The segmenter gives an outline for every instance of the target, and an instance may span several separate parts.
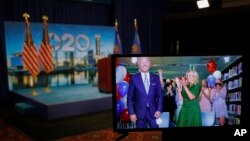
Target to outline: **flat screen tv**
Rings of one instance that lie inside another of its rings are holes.
[[[181,56],[171,56],[156,54],[139,54],[116,55],[111,56],[112,60],[113,110],[113,128],[115,132],[124,133],[134,131],[139,131],[166,130],[178,136],[182,133],[191,133],[190,131],[202,132],[207,130],[211,135],[220,134],[221,129],[230,129],[230,134],[234,135],[236,129],[245,129],[247,122],[246,118],[247,110],[247,105],[246,103],[247,95],[244,88],[246,84],[246,72],[247,68],[246,61],[246,56],[242,55],[224,55],[202,56],[193,55]],[[149,66],[149,74],[145,80],[144,75],[148,68]],[[146,64],[150,62],[150,65]]]

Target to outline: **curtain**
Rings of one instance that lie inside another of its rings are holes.
[[[161,44],[161,19],[162,4],[161,6],[162,1],[160,0],[116,0],[114,6],[115,4],[115,17],[118,21],[119,27],[119,33],[121,37],[121,41],[123,45],[125,55],[126,54],[130,54],[131,52],[134,36],[134,19],[137,19],[138,31],[140,39],[142,51],[143,54],[148,53],[161,53],[162,49]]]

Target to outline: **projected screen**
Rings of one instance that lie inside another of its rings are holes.
[[[166,128],[195,127],[237,126],[241,124],[242,115],[241,113],[243,88],[242,90],[243,66],[243,55],[195,56],[175,56],[153,55],[112,55],[113,87],[113,116],[114,122],[113,126],[115,131],[123,131],[146,130]]]
[[[7,21],[4,23],[5,27],[6,51],[8,73],[9,89],[14,91],[19,90],[28,89],[33,87],[40,88],[48,86],[53,87],[79,85],[97,85],[98,76],[97,71],[97,59],[107,57],[113,53],[114,35],[114,28],[110,26],[75,25],[65,24],[53,24],[48,23],[49,38],[52,49],[53,56],[52,61],[54,68],[52,72],[47,75],[40,61],[39,64],[40,74],[36,78],[32,78],[31,74],[24,66],[22,61],[25,37],[25,27],[24,22],[17,22]],[[38,53],[41,45],[43,34],[43,27],[42,23],[30,23],[31,34]]]

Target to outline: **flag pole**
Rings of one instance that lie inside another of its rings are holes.
[[[117,43],[118,38],[117,40],[118,32],[118,21],[119,20],[115,19],[115,42],[113,50],[114,54],[119,54],[120,53],[120,49]]]
[[[38,93],[35,89],[37,77],[36,76],[32,76],[33,83],[31,95],[33,96],[37,96],[38,94]]]
[[[45,15],[42,16],[44,26],[44,30],[43,41],[44,45],[46,46],[50,45],[49,37],[48,36],[48,32],[47,25],[48,17]],[[43,90],[47,93],[51,92],[50,86],[49,83],[49,74],[51,70],[50,69],[48,73],[46,70],[46,84],[47,82],[45,89]]]
[[[32,45],[33,47],[33,41],[31,35],[29,23],[28,18],[31,16],[27,13],[24,13],[23,16],[25,20],[26,27],[25,36],[25,46],[29,47],[29,49]],[[35,73],[32,71],[30,72],[33,72],[33,73],[31,73],[31,77],[33,84],[31,94],[33,96],[37,96],[38,94],[39,93],[35,91],[35,86],[37,77],[36,77],[39,72],[38,71],[36,72]],[[27,67],[30,69],[28,69],[29,71],[33,68],[31,67]],[[25,65],[27,63],[30,63],[28,62],[26,62],[25,64],[24,62],[24,67]],[[23,61],[25,62],[24,59],[24,58],[23,56]]]
[[[141,49],[139,41],[139,36],[137,30],[138,30],[137,23],[137,19],[134,19],[134,27],[135,31],[134,40],[132,47],[132,54],[137,54],[141,53]]]
[[[47,85],[44,91],[48,93],[52,91],[51,90],[49,87],[49,73],[46,73],[46,79]],[[42,18],[44,22],[45,26],[46,27],[47,27],[47,22],[48,18],[45,14]],[[45,37],[45,41],[46,45],[49,44],[48,37]],[[45,32],[46,32],[45,35],[43,36],[47,36],[48,34],[48,33],[47,31],[46,33],[47,29],[45,29]]]
[[[46,88],[43,90],[48,93],[52,91],[51,90],[49,86],[49,75],[47,74],[46,76],[47,84]]]
[[[116,29],[118,25],[118,20],[116,18],[115,20],[115,25]]]
[[[137,28],[137,19],[134,19],[134,26],[136,30]]]

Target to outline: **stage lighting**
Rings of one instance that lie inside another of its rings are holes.
[[[208,0],[198,0],[197,3],[198,8],[200,9],[204,8],[208,8],[210,6]]]

